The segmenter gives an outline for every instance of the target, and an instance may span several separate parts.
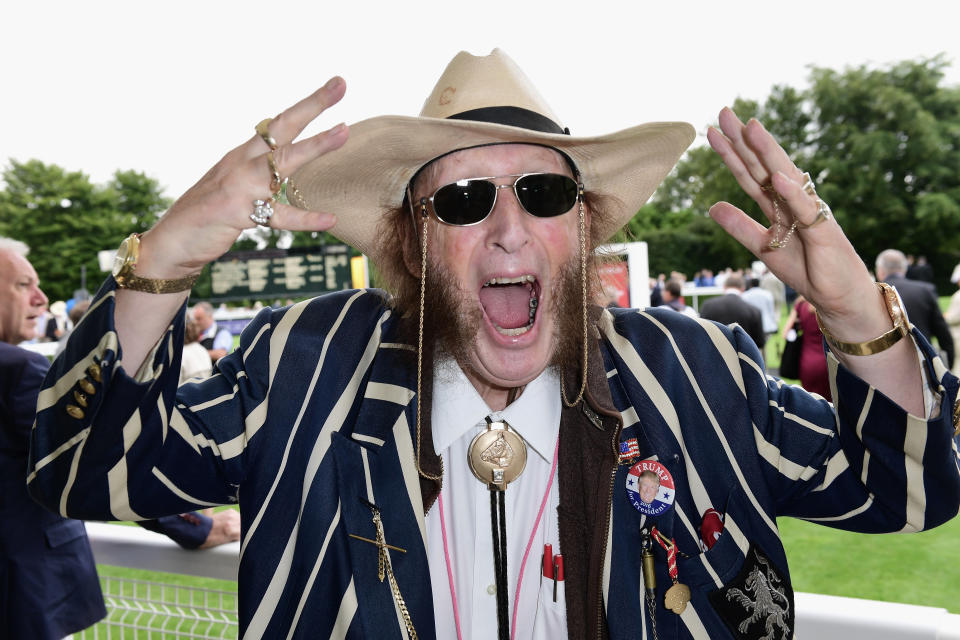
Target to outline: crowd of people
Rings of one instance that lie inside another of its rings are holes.
[[[668,276],[661,274],[650,282],[652,305],[675,309],[688,315],[741,326],[768,357],[776,355],[763,348],[778,331],[783,341],[800,335],[802,345],[798,378],[802,387],[829,400],[832,396],[828,381],[826,352],[815,309],[810,302],[787,287],[758,260],[745,269],[724,268],[715,275],[709,268],[697,271],[691,283],[695,288],[714,287],[723,291],[719,296],[706,298],[699,306],[699,311],[687,305],[683,291],[687,284],[687,275],[674,271]],[[936,345],[945,364],[956,373],[960,370],[954,354],[954,345],[960,338],[960,289],[952,295],[949,307],[945,312],[940,309],[932,268],[925,256],[915,258],[893,248],[879,253],[874,264],[873,278],[891,284],[897,291],[912,323],[925,337]],[[951,275],[951,282],[960,286],[960,264]]]
[[[497,49],[486,57],[460,53],[450,62],[417,118],[377,117],[295,141],[307,125],[342,98],[346,84],[338,77],[275,118],[263,120],[148,231],[125,239],[114,268],[53,365],[3,346],[4,366],[32,372],[0,378],[17,399],[2,421],[18,440],[16,457],[4,462],[5,484],[21,492],[17,507],[77,532],[68,542],[92,562],[79,519],[141,520],[174,517],[214,504],[239,506],[244,519],[238,603],[241,637],[695,638],[794,637],[795,609],[789,567],[776,518],[791,515],[858,532],[911,532],[939,526],[960,510],[954,416],[960,380],[948,372],[892,286],[873,279],[814,186],[760,123],[723,108],[707,140],[770,223],[764,228],[728,202],[712,206],[710,217],[762,260],[772,277],[809,302],[823,337],[833,399],[767,378],[762,351],[780,295],[738,273],[709,276],[724,293],[691,318],[675,280],[665,281],[658,308],[635,310],[600,307],[593,250],[616,234],[647,200],[696,136],[686,123],[653,123],[591,138],[570,135],[514,61]],[[256,315],[233,350],[203,303],[188,307],[189,292],[202,266],[226,252],[242,230],[258,226],[331,231],[374,260],[387,291],[340,291]],[[30,338],[45,299],[23,251],[0,250],[15,311],[1,314],[4,343]],[[58,638],[102,616],[103,600],[88,596],[84,612],[47,608],[39,595],[11,614],[21,637]],[[8,576],[24,576],[16,553],[0,559]],[[55,554],[37,531],[37,553]],[[179,370],[189,350],[189,377]]]

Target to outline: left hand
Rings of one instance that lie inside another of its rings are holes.
[[[816,221],[818,208],[817,198],[804,191],[802,171],[795,166],[784,150],[757,120],[751,119],[745,126],[730,108],[724,108],[719,115],[720,130],[710,127],[707,136],[710,144],[721,157],[740,185],[761,207],[771,226],[765,227],[731,204],[722,201],[711,207],[710,214],[726,231],[766,264],[774,274],[813,303],[822,316],[840,320],[843,324],[860,321],[865,311],[889,327],[889,321],[869,272],[835,220],[830,218],[808,228],[802,228]],[[774,249],[769,246],[773,239],[784,239],[795,220],[799,225],[783,247]],[[774,198],[780,196],[775,206]]]
[[[868,342],[892,328],[892,320],[867,268],[832,217],[808,228],[817,218],[818,206],[817,197],[804,191],[802,173],[760,123],[753,118],[745,126],[729,108],[720,112],[720,130],[708,129],[708,139],[747,194],[759,204],[771,226],[766,228],[729,203],[721,202],[711,207],[710,214],[722,227],[768,266],[773,273],[813,304],[825,328],[838,340],[849,342]],[[856,356],[835,352],[846,367],[914,415],[923,415],[925,410],[920,369],[912,340],[902,340],[890,348],[871,356]],[[795,220],[798,226],[784,246],[770,248],[771,239],[783,241]]]

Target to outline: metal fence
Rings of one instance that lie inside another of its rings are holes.
[[[238,639],[237,591],[160,581],[102,575],[100,579],[108,614],[101,622],[74,636],[74,640],[111,640]],[[202,551],[187,551],[180,548],[167,537],[140,528],[89,522],[86,525],[97,564],[235,581],[237,575],[239,544],[233,543]]]
[[[235,640],[239,636],[235,592],[108,576],[100,578],[108,613],[107,618],[73,638],[84,640],[141,639],[210,638]]]

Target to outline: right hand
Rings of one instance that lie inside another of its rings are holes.
[[[271,175],[266,156],[270,147],[255,133],[248,141],[229,152],[174,204],[151,230],[142,235],[137,274],[145,277],[174,278],[196,272],[228,251],[243,230],[256,226],[249,216],[253,211],[253,199],[269,200]],[[306,126],[345,95],[345,83],[341,77],[334,77],[323,87],[283,112],[269,123],[269,131],[279,146],[274,155],[281,177],[289,176],[305,163],[343,145],[349,136],[345,124],[297,142],[293,142]],[[296,231],[324,231],[335,225],[336,217],[333,213],[304,211],[295,207],[274,202],[271,227]]]
[[[213,521],[211,529],[205,541],[199,548],[204,549],[239,540],[241,532],[240,522],[241,518],[239,511],[232,509],[224,509],[224,510],[211,514]]]

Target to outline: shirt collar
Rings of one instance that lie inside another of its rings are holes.
[[[434,445],[437,452],[441,452],[480,423],[488,416],[495,420],[504,419],[547,463],[552,461],[560,422],[561,408],[559,378],[552,368],[547,369],[525,387],[521,396],[501,412],[492,412],[455,361],[450,358],[444,358],[438,362],[434,375],[433,400],[431,411],[431,423]]]

